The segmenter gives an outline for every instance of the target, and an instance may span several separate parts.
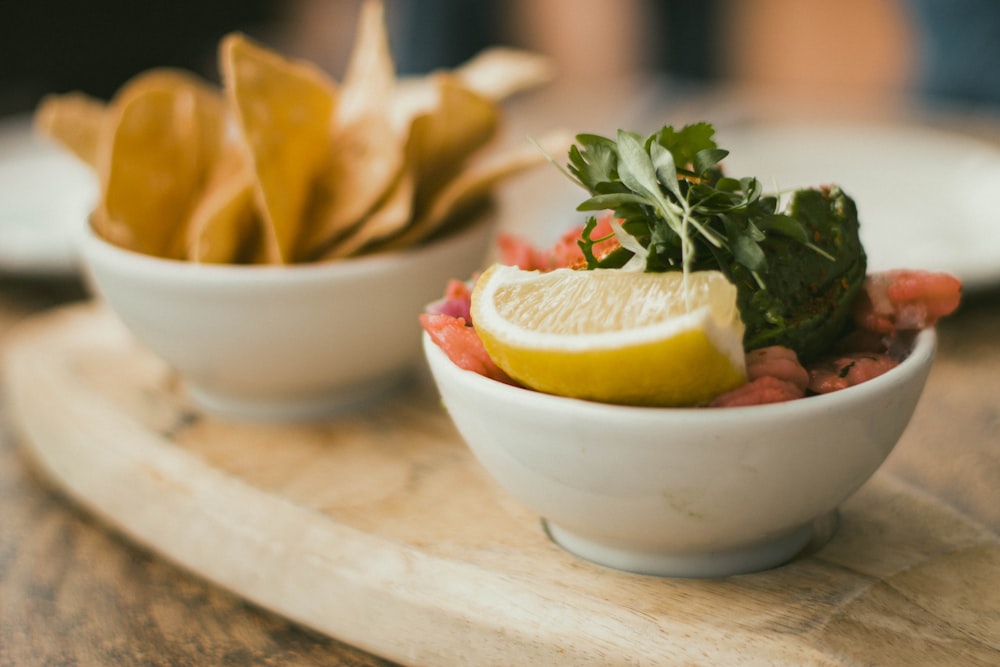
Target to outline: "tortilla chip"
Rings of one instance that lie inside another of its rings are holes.
[[[466,87],[491,100],[498,101],[508,98],[520,92],[540,86],[551,81],[555,76],[555,68],[551,58],[535,53],[504,47],[495,47],[484,50],[452,71]]]
[[[407,158],[413,165],[417,179],[415,214],[421,215],[441,188],[462,170],[467,159],[493,139],[499,127],[499,110],[491,101],[467,89],[453,76],[438,73],[434,78],[439,91],[439,103],[435,108],[413,120],[407,145]]]
[[[539,146],[531,145],[495,154],[467,168],[438,193],[425,212],[400,234],[380,246],[379,250],[396,250],[422,242],[456,221],[483,202],[492,192],[497,183],[535,166],[545,163],[550,155],[566,153],[573,142],[572,134],[554,131],[539,142]]]
[[[330,159],[316,184],[313,203],[302,247],[306,256],[316,249],[342,236],[357,225],[389,191],[399,176],[404,160],[404,151],[385,119],[372,114],[342,128],[331,144]]]
[[[365,0],[361,5],[354,42],[343,81],[340,104],[337,110],[336,125],[344,126],[359,118],[377,112],[386,113],[386,106],[393,96],[395,85],[395,65],[389,46],[383,4],[377,0]]]
[[[497,104],[520,92],[545,84],[554,78],[555,70],[551,58],[534,53],[503,47],[497,47],[484,50],[451,72],[464,87]],[[394,127],[400,130],[408,128],[413,119],[434,109],[439,103],[439,93],[435,75],[400,78],[396,83],[391,112]]]
[[[196,83],[185,77],[162,76],[158,73],[152,76],[143,76],[131,81],[113,101],[107,131],[106,151],[102,144],[96,155],[98,174],[103,187],[103,196],[99,206],[108,224],[128,229],[129,238],[128,247],[149,254],[166,257],[178,257],[180,253],[175,240],[187,219],[191,206],[205,179],[206,161],[201,149],[203,143],[200,124],[199,91]]]
[[[192,213],[186,232],[186,258],[192,261],[206,263],[238,263],[250,259],[252,246],[263,233],[262,222],[255,204],[253,192],[253,175],[248,156],[234,146],[217,164],[214,172]]]
[[[59,143],[87,165],[96,169],[98,148],[103,126],[108,116],[106,106],[102,101],[79,92],[46,96],[41,100],[34,116],[35,131]]]
[[[395,235],[411,223],[414,216],[420,215],[444,185],[462,171],[468,158],[494,138],[500,122],[496,105],[466,88],[455,78],[442,73],[432,77],[437,90],[437,102],[424,113],[413,119],[406,142],[405,161],[395,187],[372,214],[366,217],[350,235],[341,241],[342,247],[334,247],[325,253],[326,258],[352,255],[372,244]]]
[[[96,235],[114,245],[125,248],[131,248],[132,244],[132,234],[126,225],[119,223],[115,223],[109,220],[104,210],[103,206],[98,205],[91,213],[88,219],[88,223]]]
[[[224,38],[219,51],[226,93],[235,111],[242,140],[246,143],[255,176],[254,195],[264,216],[268,259],[274,263],[294,262],[306,210],[315,180],[328,156],[331,122],[338,98],[337,86],[321,70],[309,63],[289,60],[253,43],[241,34],[231,34]]]
[[[402,230],[411,222],[416,184],[412,169],[403,169],[397,181],[387,196],[366,219],[346,237],[340,240],[319,257],[323,261],[361,254],[369,247],[380,241],[396,234]]]
[[[358,224],[389,191],[398,179],[404,160],[403,139],[391,125],[389,111],[395,83],[395,67],[389,48],[382,4],[373,0],[367,0],[362,6],[357,29],[357,36],[344,80],[330,147],[329,159],[316,186],[315,198],[303,242],[306,256],[341,236]]]
[[[219,156],[226,139],[226,129],[228,118],[225,101],[219,90],[201,78],[187,71],[170,68],[154,68],[137,75],[128,81],[116,94],[109,105],[113,108],[118,107],[132,97],[154,89],[169,91],[182,91],[191,96],[190,107],[179,108],[179,112],[189,119],[197,139],[198,159],[207,172],[212,169]]]
[[[499,132],[499,101],[549,80],[553,72],[549,58],[509,48],[487,49],[457,69],[401,82],[389,48],[383,0],[363,0],[343,87],[339,86],[313,63],[288,59],[235,32],[224,37],[218,48],[223,91],[189,73],[169,68],[151,69],[129,80],[107,105],[81,93],[49,96],[36,109],[36,130],[61,144],[96,171],[102,195],[89,220],[93,229],[108,241],[143,253],[200,262],[264,262],[277,264],[344,257],[417,243],[454,225],[464,212],[487,196],[496,182],[538,161],[502,156],[493,162],[468,166]]]

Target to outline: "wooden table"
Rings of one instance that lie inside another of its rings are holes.
[[[0,665],[164,665],[168,664],[383,665],[385,661],[261,610],[141,548],[82,510],[39,474],[30,458],[22,454],[5,406],[0,406]],[[935,614],[935,600],[953,611],[964,607],[992,610],[985,618],[964,619],[955,631],[976,648],[972,654],[954,655],[954,664],[1000,664],[1000,619],[996,615],[996,591],[1000,589],[1000,301],[1000,291],[993,289],[968,295],[960,312],[941,326],[939,355],[913,423],[880,473],[891,485],[904,485],[937,518],[951,515],[988,535],[986,549],[945,554],[933,562],[947,574],[936,581],[960,580],[965,570],[987,575],[972,587],[983,599],[962,601],[932,587],[904,590],[888,577],[873,576],[869,587],[851,599],[833,599],[831,589],[802,590],[805,601],[830,606],[824,631],[831,665],[892,664],[895,655],[919,656],[921,631],[933,631],[947,614]],[[14,324],[39,311],[85,298],[85,290],[73,281],[40,281],[7,277],[0,279],[0,346]],[[948,643],[930,638],[927,656],[947,654]],[[906,611],[893,606],[908,599]],[[928,532],[942,528],[931,521]],[[893,645],[910,637],[909,645]]]
[[[267,613],[171,565],[127,541],[84,512],[38,475],[31,461],[21,455],[7,423],[4,409],[0,407],[3,424],[0,434],[0,666],[41,665],[330,665],[373,666],[389,663]],[[0,338],[16,323],[35,312],[85,298],[85,290],[75,281],[28,281],[8,276],[0,281]]]

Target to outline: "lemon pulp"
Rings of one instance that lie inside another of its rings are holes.
[[[472,319],[489,355],[500,368],[527,387],[548,393],[617,404],[664,406],[700,405],[746,381],[742,341],[744,329],[736,304],[736,288],[719,271],[691,272],[686,283],[681,272],[645,273],[614,270],[575,271],[567,268],[543,273],[494,264],[478,280],[472,294]]]

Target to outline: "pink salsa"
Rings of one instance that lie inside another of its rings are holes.
[[[901,269],[868,275],[853,309],[854,328],[829,355],[804,367],[793,350],[778,345],[751,350],[746,356],[748,383],[716,397],[710,407],[745,406],[779,402],[832,392],[861,383],[882,374],[898,365],[910,350],[913,335],[920,330],[934,326],[939,319],[955,312],[961,299],[961,282],[947,273]],[[508,384],[517,384],[490,359],[475,330],[470,314],[471,291],[468,283],[452,279],[443,298],[429,306],[419,320],[433,341],[460,367]],[[547,271],[563,267],[580,268],[585,260],[577,242],[583,230],[582,226],[565,234],[550,250],[540,250],[513,236],[502,235],[497,239],[501,262],[528,270]],[[611,216],[604,216],[592,237],[600,238],[611,232]],[[616,241],[610,240],[595,249],[596,254],[612,250]]]

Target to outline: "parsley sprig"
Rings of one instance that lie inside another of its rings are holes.
[[[718,147],[711,123],[696,123],[677,130],[668,125],[645,138],[633,132],[619,131],[614,139],[591,134],[578,134],[565,167],[553,163],[590,194],[576,209],[583,211],[611,211],[620,223],[612,223],[613,235],[620,243],[597,246],[612,237],[594,238],[598,219],[589,217],[580,242],[587,269],[608,268],[655,272],[683,270],[685,283],[691,270],[721,270],[737,287],[737,304],[746,328],[743,345],[749,350],[774,344],[793,348],[803,363],[825,352],[849,328],[852,303],[864,284],[868,260],[859,236],[860,223],[854,201],[836,185],[797,189],[781,194],[766,194],[755,177],[734,178],[726,175],[720,165],[729,152]]]
[[[811,243],[805,227],[797,219],[778,210],[778,195],[765,195],[759,180],[753,177],[734,178],[724,175],[720,165],[729,152],[718,147],[714,139],[715,130],[712,124],[701,122],[676,130],[669,124],[645,138],[633,132],[618,130],[616,140],[593,134],[576,135],[576,144],[570,148],[568,170],[563,172],[592,195],[576,207],[581,211],[612,210],[621,223],[616,233],[622,243],[618,249],[598,258],[593,248],[607,238],[592,238],[597,218],[589,218],[580,244],[589,269],[641,265],[647,271],[722,269],[728,273],[734,262],[747,270],[760,289],[764,289],[768,260],[760,244],[771,234],[783,235],[832,260],[825,251]]]

